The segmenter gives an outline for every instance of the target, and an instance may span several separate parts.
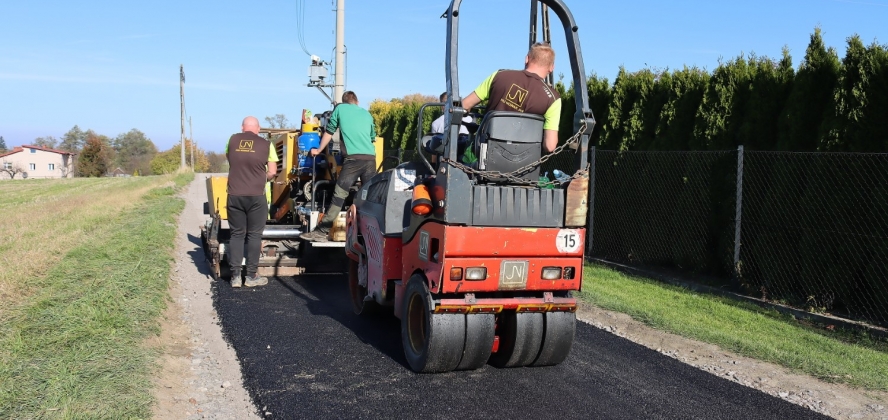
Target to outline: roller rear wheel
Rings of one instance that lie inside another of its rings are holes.
[[[364,316],[379,313],[380,307],[376,301],[365,301],[364,298],[368,295],[367,288],[360,284],[360,276],[363,269],[363,275],[366,279],[367,268],[366,263],[360,264],[353,260],[349,259],[349,276],[348,278],[350,298],[352,305],[353,313]]]
[[[549,312],[545,314],[545,327],[544,336],[540,352],[537,358],[532,364],[532,366],[551,366],[559,364],[565,360],[569,353],[574,339],[576,324],[576,314],[571,312]]]
[[[495,334],[495,318],[494,314],[465,314],[466,332],[465,344],[463,354],[457,369],[460,370],[472,370],[480,368],[484,366],[490,358]]]
[[[536,313],[507,311],[500,314],[497,332],[500,338],[499,350],[490,357],[490,364],[499,367],[519,367],[531,365],[537,358],[543,341],[544,327],[544,317],[542,313]]]
[[[401,326],[402,346],[408,363],[412,370],[421,373],[446,372],[454,370],[459,366],[463,354],[466,336],[466,323],[464,314],[435,314],[431,296],[423,276],[416,274],[410,278],[405,292]]]

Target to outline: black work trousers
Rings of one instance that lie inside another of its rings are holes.
[[[334,196],[330,206],[327,210],[323,219],[320,224],[321,228],[325,229],[329,228],[342,209],[350,189],[359,180],[365,185],[376,173],[375,160],[359,160],[346,158],[339,174],[334,192]]]
[[[244,258],[244,252],[246,247],[246,274],[251,277],[256,275],[261,251],[261,238],[268,215],[268,207],[265,194],[260,196],[229,196],[227,201],[228,219],[230,230],[229,255],[229,262],[233,275],[241,270],[241,264]]]

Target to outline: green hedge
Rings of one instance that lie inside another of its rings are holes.
[[[789,53],[786,49],[779,60],[751,55],[743,55],[720,63],[711,73],[695,67],[672,70],[645,69],[633,72],[621,68],[613,84],[593,73],[588,78],[586,87],[597,125],[592,135],[592,144],[611,150],[731,150],[742,144],[749,150],[888,152],[888,89],[888,47],[874,43],[866,47],[857,35],[849,37],[846,56],[841,61],[835,50],[824,45],[819,28],[814,30],[802,62],[796,71]],[[412,95],[387,102],[376,100],[371,106],[380,134],[385,140],[387,149],[414,148],[418,110],[422,103],[438,101],[436,97]],[[555,85],[564,97],[560,135],[562,141],[571,136],[575,109],[573,87],[559,82]],[[440,114],[440,109],[428,109],[423,130]]]

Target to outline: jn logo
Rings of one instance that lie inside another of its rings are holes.
[[[517,265],[513,265],[510,272],[505,273],[505,279],[510,282],[513,282],[524,278],[524,267]]]
[[[501,101],[508,106],[520,112],[524,112],[524,103],[528,96],[528,90],[521,87],[516,84],[512,84],[509,90],[505,96]]]
[[[528,261],[504,261],[501,263],[500,278],[500,286],[503,288],[507,288],[524,287],[527,280]]]
[[[520,106],[525,100],[528,94],[527,90],[522,88],[515,84],[513,84],[510,89],[506,96],[508,100],[514,102]]]
[[[238,151],[248,151],[252,152],[253,148],[254,141],[250,140],[241,140],[239,144]]]
[[[420,231],[420,240],[418,254],[419,252],[419,257],[423,260],[428,261],[429,251],[429,244],[430,236],[427,231]]]

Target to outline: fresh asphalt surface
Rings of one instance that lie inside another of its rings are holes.
[[[242,365],[245,384],[261,414],[267,418],[322,419],[382,418],[401,419],[437,418],[568,419],[805,419],[826,417],[761,392],[715,376],[579,321],[575,341],[569,358],[557,367],[498,369],[488,365],[479,370],[434,374],[414,374],[408,367],[400,346],[400,321],[390,314],[367,319],[352,314],[344,275],[272,278],[266,287],[233,289],[225,282],[214,282],[214,302],[226,337],[233,346]]]

